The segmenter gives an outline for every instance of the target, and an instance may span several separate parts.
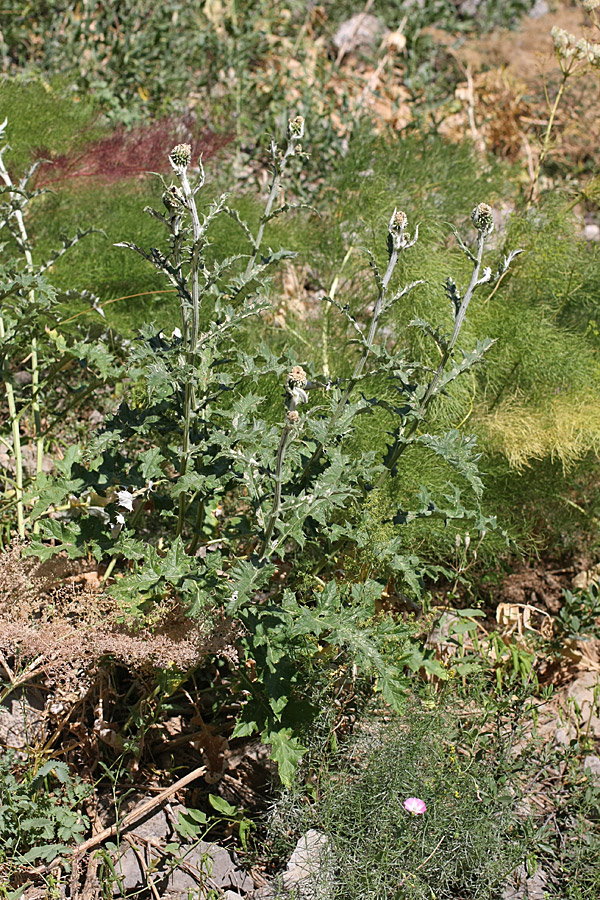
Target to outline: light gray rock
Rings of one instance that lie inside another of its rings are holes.
[[[594,223],[590,223],[585,225],[582,234],[584,240],[589,241],[595,242],[600,240],[600,226]]]
[[[326,835],[311,828],[299,840],[282,875],[260,889],[255,894],[256,900],[273,900],[277,898],[292,897],[296,900],[325,900],[331,896],[333,875],[333,859],[330,842]]]
[[[32,689],[26,691],[19,690],[12,693],[0,705],[0,746],[19,751],[33,745],[44,736],[44,701],[40,693]]]
[[[291,856],[283,876],[283,884],[288,890],[296,885],[301,881],[319,872],[326,864],[329,846],[327,835],[310,828],[299,840]]]
[[[536,0],[532,8],[529,13],[529,17],[535,19],[541,18],[546,15],[549,14],[550,10],[548,3],[544,0]]]
[[[333,38],[333,44],[338,53],[342,51],[344,55],[355,52],[358,50],[375,52],[388,30],[383,21],[374,15],[358,13],[340,25]]]
[[[251,877],[242,869],[234,855],[224,848],[212,843],[202,841],[197,844],[184,844],[173,826],[173,820],[184,807],[174,803],[170,816],[166,808],[151,814],[127,832],[135,845],[135,850],[130,845],[115,863],[115,869],[119,879],[113,888],[113,897],[120,898],[147,888],[149,870],[156,889],[161,896],[173,900],[188,900],[189,891],[198,900],[202,900],[218,892],[233,900],[254,890],[254,883]],[[174,868],[172,862],[159,850],[168,842],[177,842],[180,848],[177,857],[183,859],[183,863]],[[121,847],[127,847],[126,842],[121,839]]]
[[[571,741],[575,736],[575,730],[571,727],[566,728],[562,727],[558,727],[555,732],[554,737],[555,742],[560,745],[566,747],[570,745]]]
[[[600,757],[590,754],[584,758],[583,764],[584,772],[588,771],[593,781],[600,784]]]
[[[591,735],[600,738],[600,718],[598,714],[598,703],[596,697],[600,702],[600,684],[597,673],[590,671],[582,673],[568,688],[567,696],[571,702],[573,719],[578,719],[580,727]]]
[[[512,874],[508,882],[503,891],[502,900],[545,900],[545,889],[547,885],[547,875],[540,866],[532,876],[528,875],[525,865],[520,865]]]

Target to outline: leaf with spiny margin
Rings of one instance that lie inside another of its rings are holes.
[[[296,771],[301,760],[307,750],[294,735],[291,728],[284,728],[277,730],[267,728],[261,735],[263,742],[271,747],[270,757],[277,763],[280,779],[285,787],[291,787]]]
[[[451,229],[454,234],[458,244],[461,250],[467,257],[472,263],[477,264],[477,259],[476,257],[465,243],[456,229],[451,223],[447,223]]]
[[[479,475],[477,464],[480,454],[475,454],[476,437],[472,435],[465,435],[455,428],[439,435],[425,434],[419,435],[416,441],[427,447],[444,460],[462,476],[467,480],[477,497],[481,497],[483,490],[483,484]]]
[[[496,342],[494,339],[486,338],[477,342],[475,349],[469,353],[463,351],[463,359],[458,363],[454,362],[453,366],[441,376],[436,393],[453,381],[465,372],[469,371],[473,366],[480,362],[485,354]]]
[[[263,215],[261,221],[266,224],[266,223],[290,210],[307,209],[319,216],[321,216],[316,208],[309,204],[301,202],[302,203],[285,203],[267,215]]]
[[[73,235],[61,238],[62,242],[61,247],[53,251],[46,263],[39,267],[37,274],[40,275],[47,271],[52,266],[66,253],[83,238],[91,234],[101,234],[106,238],[106,233],[101,229],[91,228],[85,229],[77,229]]]
[[[88,548],[82,545],[80,539],[81,530],[78,524],[73,522],[67,524],[51,519],[40,522],[40,536],[32,536],[30,541],[23,549],[23,556],[32,556],[42,562],[50,559],[63,550],[69,559],[74,559],[86,556]],[[52,546],[43,542],[44,539],[54,541]]]
[[[258,249],[255,238],[246,222],[241,217],[238,211],[231,207],[227,206],[223,208],[223,212],[228,215],[241,227],[254,251]]]
[[[426,283],[424,279],[419,279],[408,284],[394,295],[388,298],[383,305],[382,309],[382,313],[386,312],[401,299],[408,295],[415,287]]]
[[[493,280],[496,281],[500,279],[508,269],[515,258],[519,255],[524,252],[521,248],[516,250],[510,251],[508,255],[504,257],[504,258],[498,269],[497,273]]]
[[[448,349],[448,336],[442,329],[442,325],[435,328],[427,321],[417,317],[409,322],[409,327],[415,327],[422,331],[425,335],[431,337],[434,342],[440,351],[440,352],[445,353]]]
[[[276,567],[269,562],[258,567],[248,560],[238,560],[228,573],[229,579],[230,598],[226,607],[227,616],[232,616],[239,612],[242,606],[253,599],[254,595],[265,586],[276,571]]]
[[[349,304],[342,305],[334,298],[325,295],[322,298],[323,301],[331,304],[343,314],[352,328],[356,331],[359,336],[359,342],[365,347],[367,347],[367,342],[362,329],[350,311]]]

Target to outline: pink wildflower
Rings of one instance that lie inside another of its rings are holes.
[[[424,801],[418,798],[412,797],[405,800],[403,805],[406,811],[414,815],[418,815],[422,814],[426,812],[426,805]]]

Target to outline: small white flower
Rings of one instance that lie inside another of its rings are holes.
[[[133,512],[133,506],[134,494],[126,490],[122,490],[117,492],[118,505],[125,509],[129,512]]]

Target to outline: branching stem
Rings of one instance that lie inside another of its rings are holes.
[[[362,356],[357,363],[348,384],[333,413],[329,425],[329,430],[333,429],[341,414],[363,370],[372,349],[385,300],[387,288],[399,258],[399,251],[395,246],[390,255],[387,268],[379,290],[371,321],[368,335]],[[304,482],[310,471],[322,455],[324,448],[324,442],[320,442],[303,470],[300,481]]]
[[[570,69],[563,69],[562,74],[562,79],[555,100],[551,107],[549,119],[543,136],[541,149],[535,171],[533,176],[528,199],[527,209],[537,200],[538,194],[538,186],[542,168],[549,153],[553,128],[557,112],[564,93],[569,76],[571,73]]]
[[[446,366],[451,357],[461,331],[466,313],[474,292],[480,281],[480,275],[485,239],[485,233],[481,231],[478,235],[477,251],[470,282],[459,309],[456,315],[453,332],[437,369],[427,388],[426,392],[415,416],[407,431],[398,436],[386,464],[388,468],[380,477],[376,485],[377,488],[381,487],[397,463],[400,457],[408,445],[407,441],[417,428],[431,400],[435,395]]]
[[[282,158],[278,161],[276,156],[277,148],[273,143],[273,176],[269,195],[263,216],[262,216],[258,232],[254,242],[253,252],[249,260],[245,271],[244,278],[247,279],[250,275],[255,265],[256,261],[264,235],[265,228],[272,211],[274,203],[278,195],[281,183],[289,158],[295,154],[295,147],[297,140],[296,136],[291,136],[288,141],[288,145]]]

